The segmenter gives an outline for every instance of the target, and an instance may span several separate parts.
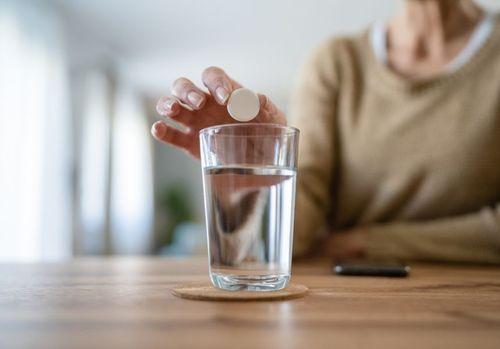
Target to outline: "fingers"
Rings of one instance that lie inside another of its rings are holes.
[[[233,90],[241,87],[241,85],[235,81],[230,78],[223,70],[217,67],[210,67],[205,69],[202,75],[202,79],[203,83],[214,97],[218,104],[223,105],[227,102],[230,94]]]
[[[266,123],[286,124],[286,120],[284,115],[268,97],[262,94],[258,94],[259,101],[260,107],[259,113],[254,121]]]
[[[188,105],[195,110],[198,110],[202,108],[206,101],[206,97],[205,93],[189,80],[185,78],[180,78],[175,80],[172,87],[172,94],[179,100],[183,103]]]
[[[153,124],[151,132],[156,139],[184,149],[189,150],[189,148],[192,144],[192,138],[190,135],[170,126],[166,125],[163,121],[159,121]]]
[[[171,117],[179,113],[182,109],[178,102],[175,98],[171,97],[161,97],[158,101],[156,106],[156,110],[160,115],[165,116]]]
[[[161,115],[182,123],[189,127],[194,118],[193,113],[189,110],[180,105],[180,102],[174,97],[162,97],[157,103],[156,108],[157,112]]]
[[[262,94],[258,94],[257,96],[258,96],[260,107],[260,112],[264,111],[271,116],[273,116],[277,113],[278,109],[277,108],[274,104],[267,96]]]

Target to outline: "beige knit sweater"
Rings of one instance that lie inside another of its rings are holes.
[[[291,120],[301,131],[294,252],[298,255],[306,252],[318,238],[320,229],[328,222],[329,231],[342,230],[360,225],[368,227],[368,257],[391,257],[412,260],[431,260],[500,263],[500,21],[496,17],[496,25],[490,38],[468,63],[455,72],[426,81],[412,82],[396,74],[377,60],[370,47],[367,34],[330,40],[316,51],[303,70],[291,110]]]

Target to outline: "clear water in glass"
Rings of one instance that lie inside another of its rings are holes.
[[[281,289],[287,285],[291,272],[291,262],[296,172],[295,168],[257,165],[217,166],[203,168],[203,176],[205,195],[205,204],[210,266],[210,276],[215,286],[228,290],[248,290],[269,291]]]

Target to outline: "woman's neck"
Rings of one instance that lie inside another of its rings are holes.
[[[466,44],[476,25],[481,19],[483,12],[472,0],[406,0],[402,9],[389,23],[388,34],[388,53],[390,65],[399,72],[410,77],[423,78],[439,73],[460,51]]]

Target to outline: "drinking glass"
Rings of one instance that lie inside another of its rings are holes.
[[[299,131],[295,128],[272,124],[258,124],[249,123],[223,125],[206,128],[200,131],[201,162],[203,175],[204,198],[209,260],[209,271],[211,280],[215,287],[227,290],[271,291],[284,288],[290,279],[291,271],[297,156]]]

